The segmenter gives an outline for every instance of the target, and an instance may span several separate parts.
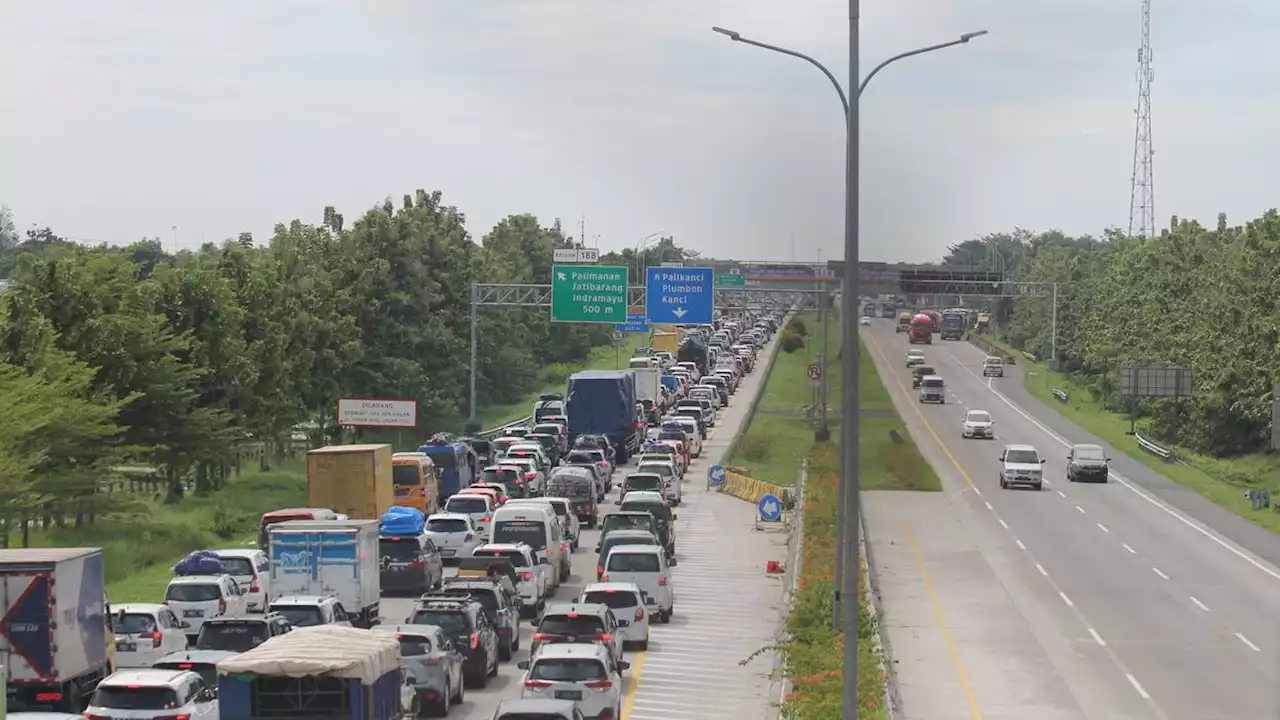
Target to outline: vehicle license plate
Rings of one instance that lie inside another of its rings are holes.
[[[554,694],[555,699],[578,701],[582,700],[583,696],[582,691],[561,691],[557,690]]]
[[[183,615],[184,618],[189,618],[204,617],[204,610],[184,610]]]
[[[124,652],[132,652],[137,650],[137,646],[136,643],[119,641],[116,644],[117,651]]]

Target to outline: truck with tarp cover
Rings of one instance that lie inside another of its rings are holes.
[[[953,310],[949,310],[942,313],[941,321],[940,336],[942,340],[958,340],[962,339],[966,328],[966,317],[963,311]]]
[[[405,716],[404,697],[400,645],[395,636],[346,627],[329,625],[299,629],[270,639],[253,649],[219,662],[217,666],[220,720],[315,720],[326,718],[353,720],[393,720]]]
[[[636,405],[638,401],[635,374],[629,370],[619,371],[592,370],[576,373],[569,378],[568,389],[569,441],[571,445],[580,435],[606,435],[613,445],[617,464],[624,464],[629,456],[638,448],[641,435]]]

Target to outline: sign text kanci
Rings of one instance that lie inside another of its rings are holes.
[[[338,425],[350,427],[374,427],[415,428],[417,424],[417,402],[413,400],[357,398],[343,398],[338,401]]]
[[[660,275],[661,291],[661,303],[673,305],[682,305],[686,306],[691,304],[691,296],[703,293],[705,289],[702,276],[698,274],[675,271],[670,272],[662,271]]]

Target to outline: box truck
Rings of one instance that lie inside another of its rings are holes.
[[[353,444],[321,447],[307,452],[307,477],[308,503],[311,507],[331,509],[350,518],[377,519],[394,504],[392,446],[388,444]]]
[[[380,591],[379,520],[337,520],[317,521],[298,520],[278,523],[269,528],[269,550],[272,599],[288,596],[335,596],[355,627],[369,628],[376,624],[380,608]]]

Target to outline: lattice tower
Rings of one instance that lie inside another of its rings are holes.
[[[1151,0],[1141,0],[1141,40],[1137,53],[1138,65],[1137,72],[1138,96],[1135,114],[1135,131],[1129,225],[1129,236],[1153,237],[1155,221],[1154,208],[1154,180],[1153,157],[1154,153],[1151,123],[1151,85],[1153,78],[1150,28]]]

